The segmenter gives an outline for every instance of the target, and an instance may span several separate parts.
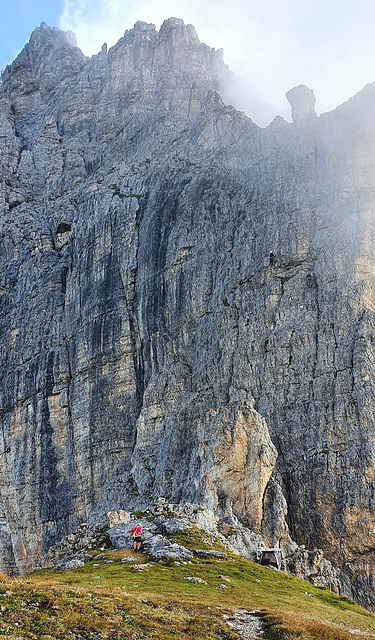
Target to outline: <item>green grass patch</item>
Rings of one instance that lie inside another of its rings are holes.
[[[218,538],[212,534],[202,532],[202,530],[191,525],[189,528],[183,531],[167,536],[170,540],[186,547],[192,550],[197,549],[203,549],[205,550],[212,549],[223,552],[227,554],[230,552],[223,546]]]
[[[131,515],[135,516],[134,520],[139,519],[139,520],[143,519],[148,521],[152,521],[155,519],[155,515],[150,512],[148,509],[144,511],[137,510],[139,511],[133,511]]]
[[[71,572],[49,571],[37,571],[21,578],[3,581],[0,585],[0,637],[51,640],[98,640],[102,638],[138,640],[220,640],[235,640],[239,636],[226,624],[223,615],[232,615],[234,608],[261,610],[266,625],[264,639],[269,640],[347,640],[351,638],[375,640],[375,614],[364,610],[346,598],[341,598],[324,589],[312,585],[298,578],[255,564],[231,553],[224,559],[194,557],[191,561],[178,564],[174,562],[153,562],[144,554],[135,554],[140,563],[152,562],[149,569],[141,572],[132,570],[132,563],[121,561],[134,552],[107,549],[101,559],[87,561],[84,567]],[[194,528],[169,537],[190,548],[215,548],[222,551],[222,547],[199,530]],[[200,577],[207,584],[188,582],[188,576]],[[227,588],[222,590],[219,584],[224,584]]]

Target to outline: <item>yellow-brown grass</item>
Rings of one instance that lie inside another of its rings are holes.
[[[101,559],[88,561],[83,568],[70,572],[39,571],[24,577],[0,583],[0,638],[21,638],[25,640],[98,640],[108,638],[112,640],[233,640],[239,637],[225,622],[224,615],[231,616],[235,608],[261,610],[266,624],[264,640],[375,640],[375,615],[362,609],[347,599],[338,597],[326,590],[312,586],[300,579],[253,564],[235,555],[223,560],[194,558],[190,564],[155,563],[146,571],[134,572],[130,563],[120,561],[134,552],[107,550]],[[187,535],[180,541],[193,548],[198,544],[197,532],[193,533],[191,541]],[[186,576],[200,576],[207,584],[188,582]],[[144,554],[136,554],[140,562],[150,561]],[[228,589],[219,589],[223,581]]]

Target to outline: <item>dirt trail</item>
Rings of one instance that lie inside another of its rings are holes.
[[[226,623],[233,629],[243,638],[247,640],[254,640],[262,637],[263,633],[262,630],[262,619],[260,616],[260,612],[256,610],[249,611],[241,609],[234,609],[234,616],[230,618],[225,615]]]

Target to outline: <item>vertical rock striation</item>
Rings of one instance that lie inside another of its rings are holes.
[[[322,548],[327,558],[351,580],[350,595],[370,607],[375,605],[371,591],[375,567],[374,390],[374,292],[375,88],[372,84],[335,111],[316,118],[312,91],[300,86],[288,93],[295,123],[277,118],[264,130],[221,100],[219,92],[228,72],[220,53],[200,43],[193,27],[172,17],[157,32],[154,26],[139,22],[113,47],[87,60],[71,35],[41,24],[14,63],[3,72],[0,93],[0,286],[1,376],[0,535],[3,569],[14,572],[32,569],[53,544],[84,520],[92,520],[112,508],[134,508],[162,494],[172,502],[199,502],[223,516],[232,513],[273,545],[297,543]]]

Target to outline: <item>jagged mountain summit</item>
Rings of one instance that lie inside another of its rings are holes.
[[[316,117],[312,91],[302,86],[289,91],[294,123],[277,118],[264,130],[222,100],[217,90],[227,71],[220,53],[200,43],[193,28],[174,18],[165,21],[158,33],[153,25],[138,23],[113,47],[88,60],[77,47],[72,35],[41,24],[14,63],[3,72],[0,93],[0,208],[1,454],[0,459],[1,523],[1,569],[16,572],[32,569],[51,547],[83,521],[93,522],[111,509],[135,509],[162,495],[172,503],[194,502],[229,520],[235,517],[272,546],[321,548],[340,574],[340,591],[374,608],[372,588],[375,565],[374,290],[375,86],[371,85],[335,111]]]

